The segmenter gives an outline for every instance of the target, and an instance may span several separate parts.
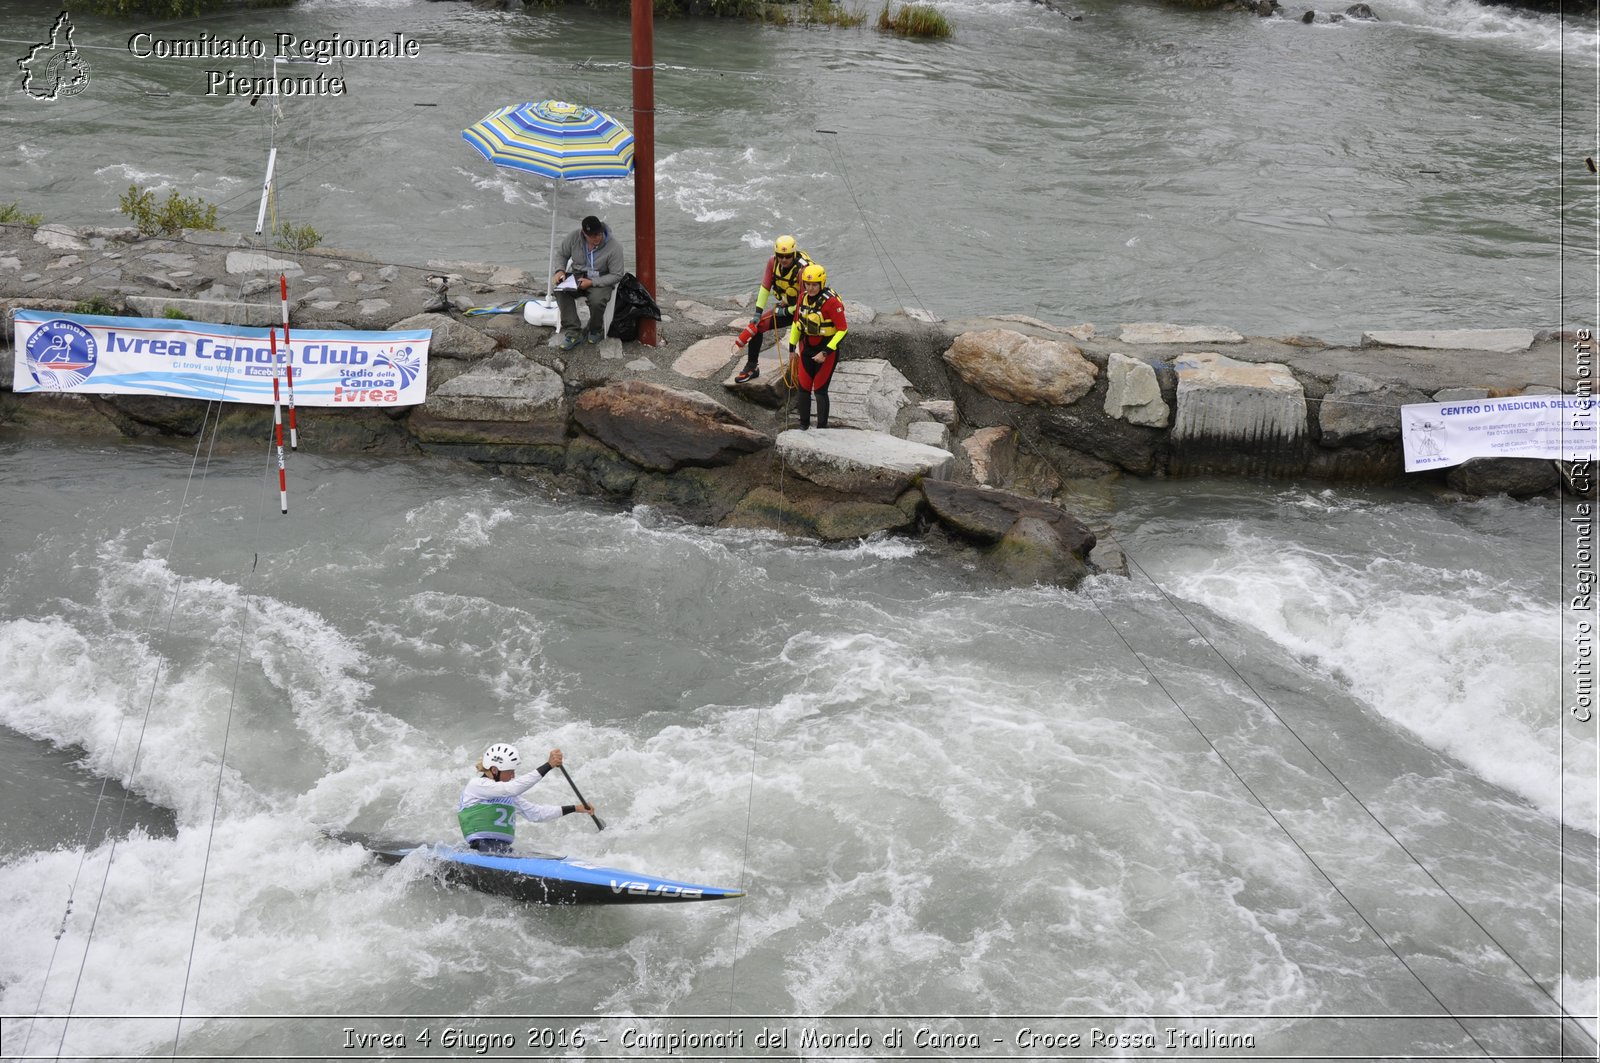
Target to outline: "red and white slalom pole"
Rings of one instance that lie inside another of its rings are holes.
[[[283,430],[280,401],[276,334],[276,330],[269,329],[269,338],[274,370],[273,384],[274,400],[274,417],[281,513],[287,514],[286,471],[283,444]]]
[[[289,414],[290,446],[292,450],[297,448],[297,427],[293,377],[293,353],[290,341],[289,310],[287,302],[287,286],[286,275],[280,273],[280,287],[282,314],[282,322],[286,355],[287,383]]]

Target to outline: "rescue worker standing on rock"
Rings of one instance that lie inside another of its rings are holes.
[[[840,345],[847,331],[847,324],[842,301],[827,284],[826,270],[819,264],[811,263],[802,270],[802,293],[789,334],[789,345],[794,351],[797,387],[796,403],[802,431],[810,427],[812,398],[815,394],[818,429],[827,429],[829,412],[828,385],[838,359]]]
[[[774,240],[773,253],[766,265],[763,278],[755,299],[755,310],[749,326],[736,342],[736,348],[748,342],[746,365],[734,380],[740,383],[759,377],[758,357],[763,344],[765,332],[770,329],[780,336],[779,330],[790,326],[800,294],[801,274],[810,263],[808,256],[798,249],[795,236],[783,235]]]

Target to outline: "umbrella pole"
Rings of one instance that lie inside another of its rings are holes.
[[[555,245],[556,217],[556,204],[560,183],[557,181],[553,183],[551,205],[551,227],[549,259],[547,263],[547,293],[545,302],[546,306],[553,305],[553,291],[552,286],[554,269],[553,265]]]

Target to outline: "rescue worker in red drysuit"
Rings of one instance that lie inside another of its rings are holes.
[[[800,296],[801,274],[810,261],[805,252],[798,248],[794,235],[783,235],[774,240],[773,253],[766,265],[762,281],[755,298],[755,307],[749,325],[736,341],[736,348],[748,343],[746,364],[734,380],[739,384],[760,376],[758,358],[764,342],[764,332],[770,328],[780,342],[792,322],[794,308]]]
[[[789,343],[794,352],[797,387],[796,401],[801,430],[810,428],[812,399],[815,395],[818,429],[825,429],[828,423],[829,403],[827,388],[839,356],[839,347],[848,329],[842,301],[827,284],[826,270],[819,264],[813,262],[802,271],[802,293],[789,334]]]

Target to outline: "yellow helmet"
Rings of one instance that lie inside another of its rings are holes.
[[[789,255],[798,253],[796,239],[793,235],[782,235],[775,239],[773,246],[774,253],[778,255]]]
[[[827,277],[825,268],[821,264],[811,263],[802,271],[801,278],[803,282],[816,282],[826,285]]]

